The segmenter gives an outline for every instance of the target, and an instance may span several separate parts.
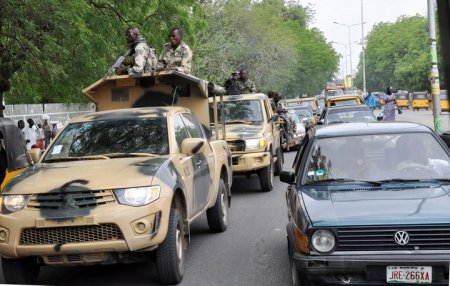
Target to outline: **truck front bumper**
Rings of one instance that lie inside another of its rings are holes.
[[[269,166],[270,162],[270,152],[260,152],[258,153],[236,154],[232,155],[232,164],[233,173],[240,173],[253,172],[263,168]]]
[[[319,285],[386,285],[386,280],[387,266],[432,266],[432,285],[448,285],[450,253],[446,254],[394,254],[387,252],[384,254],[369,254],[357,255],[358,254],[340,255],[306,256],[296,252],[293,255],[293,260],[296,268],[300,276],[307,277],[310,282]],[[344,283],[341,279],[349,279]]]

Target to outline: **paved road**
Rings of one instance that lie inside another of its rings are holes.
[[[402,109],[403,113],[400,115],[396,114],[396,121],[408,121],[423,124],[428,126],[434,130],[434,127],[432,111],[421,110],[415,111]],[[450,113],[446,112],[442,112],[441,116],[442,122],[442,128],[444,132],[450,130]],[[374,112],[376,116],[382,111],[377,110]]]
[[[275,189],[271,192],[263,193],[258,190],[259,182],[255,174],[249,179],[243,176],[235,178],[232,190],[232,205],[230,211],[230,221],[228,230],[220,234],[210,234],[205,216],[192,225],[191,244],[187,253],[185,276],[183,280],[179,285],[194,286],[210,285],[290,285],[290,273],[287,249],[285,226],[287,222],[285,198],[284,199],[286,185],[275,178]],[[38,284],[64,285],[159,285],[153,265],[141,263],[124,265],[72,267],[43,267],[38,280]],[[285,166],[292,165],[295,152],[285,153]],[[5,283],[1,272],[0,277],[0,283]]]

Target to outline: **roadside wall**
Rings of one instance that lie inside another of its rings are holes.
[[[59,122],[64,124],[72,118],[90,113],[95,112],[95,104],[91,103],[86,104],[28,104],[6,105],[4,112],[5,117],[9,118],[16,122],[21,119],[25,121],[25,123],[27,118],[32,118],[36,124],[42,122],[42,117],[44,114],[48,115],[50,119],[49,121],[54,123]]]

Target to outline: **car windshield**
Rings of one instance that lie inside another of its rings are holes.
[[[328,96],[331,96],[344,95],[344,92],[341,90],[328,90],[327,92]]]
[[[263,115],[260,100],[240,100],[238,101],[228,101],[224,102],[225,110],[225,123],[228,124],[238,123],[261,124],[263,121]],[[219,112],[219,123],[221,120],[221,112]]]
[[[338,100],[332,100],[330,104],[332,105],[330,106],[340,106],[349,105],[358,104],[357,100],[353,98],[352,99]]]
[[[294,108],[294,109],[298,116],[303,117],[312,117],[313,115],[312,111],[311,111],[307,109],[302,109]]]
[[[336,110],[330,109],[325,119],[328,124],[336,122],[372,122],[376,121],[376,119],[373,114],[370,110],[358,109],[350,109],[345,108],[345,109]]]
[[[344,179],[361,181],[417,180],[446,179],[450,178],[450,158],[438,141],[430,133],[406,133],[402,134],[370,135],[346,137],[324,138],[316,140],[313,144],[308,156],[307,164],[303,178],[303,184],[314,183],[326,180],[335,180]]]
[[[292,120],[297,124],[301,124],[301,122],[295,112],[293,113],[290,112],[288,113],[287,114],[291,120]]]
[[[65,128],[48,151],[44,161],[50,161],[84,157],[99,158],[103,155],[120,154],[167,154],[169,150],[167,131],[167,118],[144,118],[101,120],[90,121],[70,124]]]
[[[308,106],[312,108],[314,108],[314,101],[312,100],[308,100],[306,101],[302,101],[299,103],[303,106]]]

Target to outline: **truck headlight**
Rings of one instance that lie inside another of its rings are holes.
[[[315,250],[321,253],[327,253],[331,252],[335,248],[336,242],[334,234],[330,231],[325,229],[319,229],[314,232],[311,238],[311,243]]]
[[[150,186],[146,187],[128,188],[123,189],[119,189],[113,190],[116,196],[119,203],[124,205],[135,206],[142,206],[150,203],[158,199],[160,195],[160,186]]]
[[[27,200],[28,202],[29,195],[5,195],[3,196],[2,197],[2,212],[12,213],[23,209],[26,204]]]
[[[251,139],[245,140],[245,150],[248,151],[255,150],[259,150],[265,148],[267,145],[267,143],[265,139],[263,138],[260,138],[256,139]]]

